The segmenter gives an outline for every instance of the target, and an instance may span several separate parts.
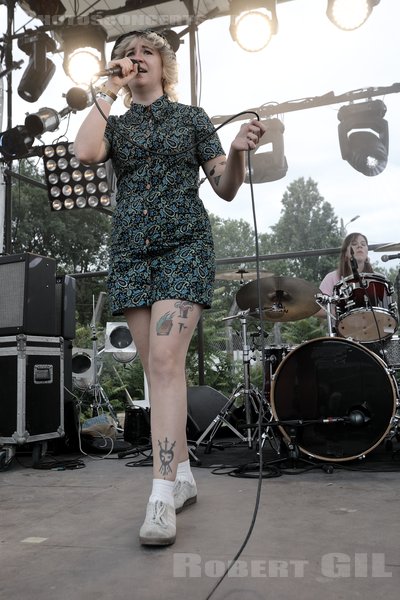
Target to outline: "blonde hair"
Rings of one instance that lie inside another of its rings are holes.
[[[165,38],[156,32],[152,31],[135,31],[130,34],[125,35],[119,44],[118,39],[112,53],[112,59],[120,59],[124,57],[127,49],[135,38],[142,38],[146,40],[150,46],[159,52],[162,62],[162,84],[164,92],[170,100],[176,102],[177,98],[175,87],[178,81],[178,71],[176,57],[175,53]],[[132,94],[129,87],[125,86],[125,91],[124,104],[129,107],[132,100]]]

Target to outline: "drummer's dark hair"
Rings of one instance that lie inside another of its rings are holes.
[[[346,254],[347,250],[351,243],[357,239],[360,236],[365,239],[368,247],[368,241],[367,237],[363,234],[359,232],[352,232],[345,237],[342,244],[339,261],[338,269],[340,277],[346,277],[352,274],[351,267],[347,259]],[[374,272],[367,256],[364,267],[364,272],[370,273]]]

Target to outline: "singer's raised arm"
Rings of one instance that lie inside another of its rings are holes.
[[[239,131],[232,142],[228,157],[218,157],[209,161],[203,165],[204,170],[211,185],[217,195],[227,201],[232,201],[245,178],[245,151],[255,149],[266,130],[265,124],[258,120],[254,119],[248,123],[242,125]]]
[[[96,105],[94,105],[84,120],[75,139],[74,146],[75,154],[82,162],[90,164],[103,161],[107,158],[108,152],[107,146],[104,134],[107,122],[101,114]],[[105,116],[108,117],[113,103],[116,99],[119,92],[132,78],[138,71],[138,65],[128,58],[118,60],[114,60],[109,63],[108,67],[120,67],[120,73],[109,78],[96,96],[96,100]]]

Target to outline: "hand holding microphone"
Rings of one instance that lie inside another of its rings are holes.
[[[124,74],[124,70],[122,64],[118,64],[103,70],[96,73],[97,77],[125,77],[134,71]],[[141,73],[145,72],[140,69],[140,62],[131,57],[126,59],[120,59],[123,60],[127,60],[133,65],[138,65],[138,73]],[[130,63],[126,63],[128,67]]]

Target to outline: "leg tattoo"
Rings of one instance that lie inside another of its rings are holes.
[[[174,458],[174,454],[173,450],[176,444],[176,440],[172,443],[168,442],[166,437],[164,441],[164,447],[159,439],[158,441],[159,449],[160,447],[159,454],[161,465],[159,471],[164,477],[169,474],[172,473],[171,464]]]

